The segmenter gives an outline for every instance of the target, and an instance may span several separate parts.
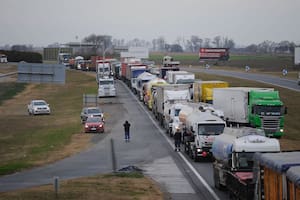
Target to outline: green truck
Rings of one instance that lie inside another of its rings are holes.
[[[224,113],[224,119],[227,121],[228,125],[232,125],[249,126],[263,129],[267,136],[280,138],[284,133],[284,116],[287,112],[285,107],[279,96],[279,92],[274,90],[273,88],[262,88],[240,87],[230,87],[228,88],[217,88],[213,90],[213,104],[216,109],[221,109]]]

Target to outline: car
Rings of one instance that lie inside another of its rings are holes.
[[[85,122],[84,127],[85,133],[94,132],[100,133],[104,133],[104,121],[103,123],[102,117],[88,117]]]
[[[80,115],[81,123],[86,123],[84,122],[88,119],[86,118],[93,117],[101,117],[103,122],[104,120],[104,115],[102,111],[99,107],[84,107],[82,110],[82,111]]]
[[[27,106],[28,114],[31,115],[49,114],[48,115],[52,112],[51,111],[49,104],[44,100],[31,100],[29,104]]]

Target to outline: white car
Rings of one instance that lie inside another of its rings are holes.
[[[46,101],[42,100],[32,100],[28,105],[27,107],[29,115],[45,114],[49,114],[51,113],[49,105]]]

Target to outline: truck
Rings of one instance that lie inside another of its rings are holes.
[[[69,60],[71,56],[71,54],[69,53],[59,53],[58,56],[58,63],[61,64],[62,64],[67,67],[69,66]]]
[[[146,71],[147,67],[146,65],[140,64],[134,64],[128,63],[126,66],[126,77],[125,81],[129,87],[129,88],[133,89],[133,91],[136,95],[136,91],[132,88],[135,88],[136,82],[136,80],[137,76]]]
[[[5,54],[1,54],[0,52],[0,63],[7,63],[8,62],[7,57]]]
[[[182,131],[185,152],[196,162],[200,159],[212,158],[211,149],[213,141],[221,134],[222,134],[224,129],[226,125],[225,121],[219,117],[215,115],[209,110],[199,110],[199,108],[191,107],[183,107],[179,113],[180,126],[180,130]]]
[[[168,122],[165,121],[165,115],[164,117],[165,109],[169,109],[165,106],[168,103],[175,103],[179,101],[183,101],[185,102],[190,100],[189,87],[189,85],[185,84],[169,84],[167,85],[162,85],[156,86],[155,93],[153,97],[153,102],[152,111],[154,115],[158,120],[161,126],[165,127],[166,129],[168,126]]]
[[[163,67],[172,67],[177,66],[181,63],[178,61],[174,61],[173,57],[169,56],[164,56],[163,58],[162,65],[163,63]]]
[[[254,154],[257,152],[280,152],[280,145],[278,139],[266,137],[263,130],[249,127],[243,127],[239,128],[235,127],[226,127],[223,133],[214,139],[212,146],[212,153],[215,160],[213,164],[213,176],[215,188],[225,190],[223,189],[228,189],[231,199],[250,200],[254,199],[255,182],[253,177],[254,175]]]
[[[113,77],[105,76],[101,76],[98,80],[98,97],[115,97],[116,95],[116,91],[114,79]]]
[[[224,88],[229,87],[229,86],[228,82],[216,80],[207,81],[197,80],[198,81],[194,81],[192,88],[193,100],[195,102],[201,102],[213,104],[213,89],[216,88]]]
[[[199,51],[199,60],[202,61],[228,61],[230,57],[229,54],[229,48],[200,48]]]
[[[193,84],[193,83],[195,79],[195,74],[190,72],[179,70],[181,71],[167,71],[166,74],[166,81],[171,84]]]
[[[262,88],[240,87],[231,87],[229,88],[215,88],[213,91],[213,106],[217,109],[223,110],[225,119],[228,124],[236,125],[249,126],[258,128],[263,129],[266,135],[270,137],[275,137],[280,138],[284,133],[284,114],[288,113],[284,105],[279,96],[279,92],[274,90],[273,88]]]
[[[156,86],[168,84],[165,80],[157,77],[149,81],[143,85],[143,103],[147,106],[149,110],[152,110],[153,97],[152,94],[155,89]]]
[[[265,153],[256,153],[254,156],[254,161],[256,167],[254,171],[256,179],[255,180],[255,199],[259,200],[268,199],[272,200],[289,199],[293,200],[300,199],[300,151],[293,151],[291,152]]]
[[[138,97],[140,101],[143,101],[143,88],[144,84],[153,79],[157,77],[157,76],[152,74],[148,72],[145,72],[141,73],[141,74],[137,76],[136,80],[136,84],[133,85],[133,89],[135,90]]]
[[[127,65],[132,64],[139,64],[143,63],[141,61],[141,59],[137,58],[123,58],[121,62],[121,73],[120,75],[122,80],[126,83],[127,77],[126,77],[128,74],[127,69]]]

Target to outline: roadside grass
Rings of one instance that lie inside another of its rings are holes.
[[[0,199],[10,200],[14,199],[31,200],[37,200],[42,199],[46,200],[55,199],[70,199],[95,200],[99,199],[122,200],[132,199],[155,200],[160,200],[164,199],[163,194],[151,179],[143,176],[143,174],[138,173],[131,172],[133,173],[121,173],[100,175],[91,177],[75,179],[60,182],[57,196],[56,196],[53,185],[46,185],[10,192],[0,193]]]
[[[291,149],[292,148],[300,150],[299,142],[300,140],[300,117],[299,113],[300,109],[300,93],[294,91],[279,87],[267,84],[260,83],[258,82],[229,77],[213,75],[209,74],[201,73],[196,73],[196,78],[204,80],[220,80],[228,82],[230,87],[270,87],[275,89],[279,91],[279,94],[284,104],[288,108],[288,112],[285,116],[285,123],[284,127],[285,133],[282,138],[290,140],[290,142],[296,142],[295,146],[291,147],[285,147]]]
[[[0,106],[2,105],[3,101],[10,99],[14,96],[19,93],[25,89],[26,85],[25,83],[18,83],[9,82],[5,83],[0,83]]]
[[[11,99],[3,102],[2,106],[0,106],[0,131],[0,175],[11,173],[35,166],[51,162],[62,158],[74,152],[68,152],[65,154],[60,154],[53,156],[53,152],[64,151],[65,146],[69,144],[73,136],[82,132],[82,125],[79,117],[82,107],[83,93],[96,93],[97,89],[95,79],[80,72],[67,70],[66,85],[36,84],[27,84],[19,86],[18,82],[10,85],[11,89],[16,85],[21,88],[17,91],[25,90]],[[26,106],[31,99],[44,99],[50,104],[51,110],[51,115],[31,116],[28,115]],[[0,88],[7,88],[3,90],[10,90],[7,85],[0,83]],[[11,93],[10,98],[14,95]]]

